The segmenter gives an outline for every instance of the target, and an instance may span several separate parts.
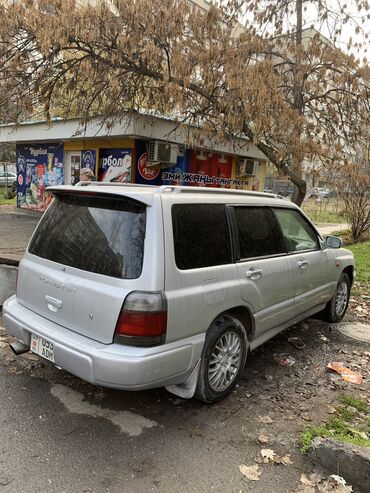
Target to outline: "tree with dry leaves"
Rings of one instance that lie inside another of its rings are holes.
[[[304,0],[285,0],[277,2],[247,1],[231,1],[227,4],[205,10],[185,0],[120,0],[81,2],[70,0],[20,0],[16,2],[0,1],[0,106],[11,103],[16,109],[16,115],[44,113],[49,120],[54,116],[79,117],[83,123],[98,115],[107,125],[127,114],[138,111],[148,111],[177,117],[180,126],[191,125],[196,130],[188,134],[188,144],[201,143],[205,137],[220,141],[247,135],[283,174],[289,177],[296,186],[295,202],[302,203],[307,185],[301,176],[302,164],[313,159],[326,163],[342,158],[343,147],[352,145],[368,125],[368,120],[359,109],[360,102],[368,95],[369,81],[368,67],[329,44],[318,34],[305,41],[303,35]],[[284,33],[284,20],[293,4],[297,27],[290,32]],[[243,27],[238,23],[245,7],[254,14],[254,20],[248,20]],[[274,26],[273,32],[256,28],[256,21],[259,26]],[[325,9],[320,7],[317,14],[325,18]],[[321,0],[311,4],[325,5]],[[274,5],[274,9],[266,8],[266,4]],[[365,2],[358,1],[363,10]]]

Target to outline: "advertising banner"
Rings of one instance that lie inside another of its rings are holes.
[[[47,207],[53,197],[45,191],[45,187],[63,184],[63,158],[64,156],[62,143],[49,143],[47,144],[35,144],[17,145],[16,151],[17,171],[17,206],[43,212]]]
[[[109,149],[100,149],[99,169],[98,180],[106,182],[131,182],[132,149],[116,149],[113,148]]]
[[[177,185],[183,184],[180,180],[175,181],[165,178],[164,178],[169,173],[180,173],[188,171],[188,151],[183,155],[178,155],[177,162],[175,165],[162,168],[159,166],[147,166],[148,161],[147,146],[147,141],[137,141],[136,148],[136,152],[135,183],[155,185],[160,185],[164,184],[168,185],[172,184]]]
[[[81,168],[89,168],[95,174],[96,154],[96,150],[83,150],[82,153],[82,159]]]

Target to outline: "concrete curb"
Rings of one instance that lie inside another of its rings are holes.
[[[369,493],[370,489],[370,449],[346,443],[341,443],[329,438],[315,438],[313,441],[309,451],[310,458],[316,462],[318,462],[333,473],[343,477],[349,485],[356,486],[365,493]]]

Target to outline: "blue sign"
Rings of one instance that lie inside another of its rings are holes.
[[[96,150],[86,150],[82,151],[82,159],[81,168],[89,168],[95,174],[96,154]]]

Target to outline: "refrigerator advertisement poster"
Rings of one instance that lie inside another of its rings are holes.
[[[17,171],[17,206],[42,212],[46,209],[52,199],[52,195],[45,191],[46,187],[50,186],[63,184],[64,179],[63,170],[63,143],[50,143],[48,144],[35,144],[17,145],[16,153]]]

